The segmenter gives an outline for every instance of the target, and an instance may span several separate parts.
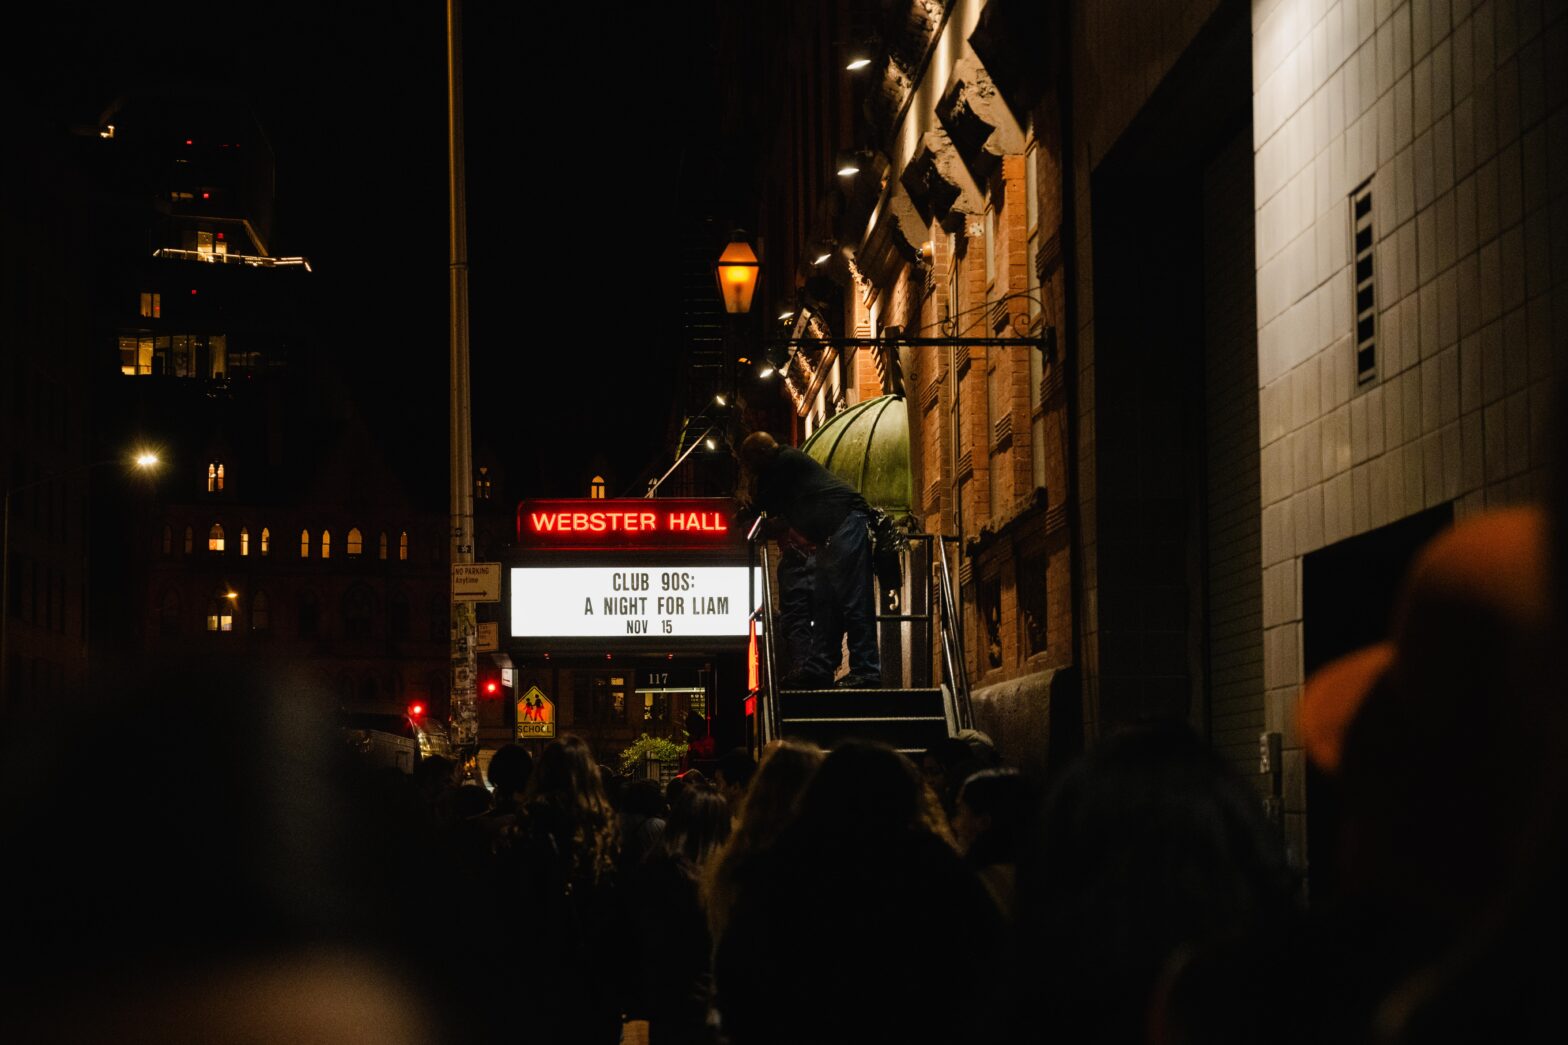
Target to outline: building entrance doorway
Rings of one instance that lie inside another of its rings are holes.
[[[1400,584],[1414,557],[1427,542],[1454,522],[1451,502],[1308,554],[1302,558],[1303,666],[1305,676],[1338,657],[1387,637]],[[1314,904],[1331,898],[1342,812],[1333,783],[1308,763],[1306,771],[1307,827],[1306,862]]]

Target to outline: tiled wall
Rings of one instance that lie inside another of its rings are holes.
[[[1438,504],[1455,500],[1458,514],[1535,495],[1544,481],[1551,376],[1568,334],[1568,20],[1562,0],[1255,0],[1252,6],[1259,380],[1263,522],[1266,724],[1285,738],[1287,827],[1298,844],[1304,838],[1302,768],[1295,713],[1302,673],[1301,555]],[[1375,379],[1358,383],[1354,353],[1350,192],[1369,178],[1374,196],[1378,360]]]

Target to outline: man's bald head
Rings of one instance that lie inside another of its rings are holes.
[[[780,452],[779,444],[767,431],[756,431],[747,436],[738,447],[738,456],[743,467],[751,472],[765,471],[777,458]]]

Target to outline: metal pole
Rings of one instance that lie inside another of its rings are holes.
[[[645,495],[645,499],[654,498],[659,488],[681,465],[700,444],[718,427],[718,422],[709,425],[676,460],[672,466],[650,486]]]
[[[3,535],[0,539],[0,709],[9,709],[9,692],[8,636],[9,622],[9,527],[12,489],[4,491],[4,512]]]
[[[448,113],[450,360],[451,564],[473,563],[474,553],[468,307],[468,275],[463,130],[462,126],[461,19],[460,0],[447,0],[447,89]],[[451,605],[451,646],[452,684],[450,708],[454,742],[467,754],[477,747],[477,711],[475,639],[477,632],[473,603],[453,601]]]

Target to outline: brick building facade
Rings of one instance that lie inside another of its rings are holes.
[[[762,162],[775,176],[758,209],[769,252],[764,292],[800,345],[787,371],[802,436],[839,408],[871,394],[900,393],[907,403],[918,522],[960,538],[966,645],[979,720],[1018,762],[1041,760],[1139,719],[1184,719],[1268,798],[1298,859],[1309,856],[1310,787],[1293,716],[1305,671],[1382,631],[1400,571],[1423,539],[1458,515],[1541,494],[1552,384],[1568,334],[1564,306],[1568,13],[1561,4],[1498,0],[1289,0],[1024,4],[957,0],[939,5],[782,4],[771,31],[792,46],[764,60],[775,96],[792,100],[775,118]],[[897,336],[974,334],[1053,334],[1048,350],[898,347]],[[1284,755],[1260,777],[1258,749],[1274,734]],[[865,65],[848,68],[859,43],[874,42]],[[882,338],[875,348],[834,345],[849,338]]]

